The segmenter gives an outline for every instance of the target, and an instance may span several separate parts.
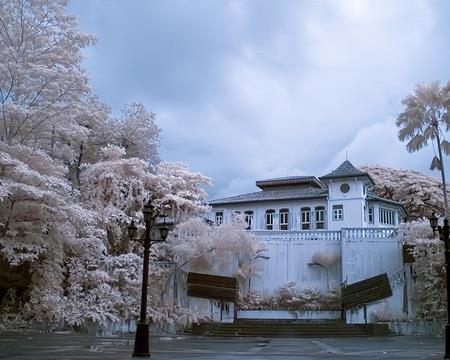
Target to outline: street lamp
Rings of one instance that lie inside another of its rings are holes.
[[[450,322],[449,324],[450,316],[450,248],[449,239],[450,229],[447,217],[444,219],[443,226],[437,226],[438,219],[434,213],[433,213],[429,220],[430,222],[430,226],[433,230],[433,235],[435,235],[436,227],[439,233],[440,239],[444,242],[445,250],[445,258],[446,280],[447,304],[447,323],[445,326],[445,354],[443,358],[450,359]]]
[[[156,221],[154,206],[149,202],[143,207],[143,214],[145,225],[144,250],[143,276],[142,283],[140,318],[137,324],[133,357],[150,357],[149,346],[149,323],[147,320],[147,299],[149,268],[149,258],[151,245],[157,242],[164,242],[166,239],[170,230],[170,224],[166,222],[166,218],[162,217],[164,221],[162,223]],[[151,240],[150,235],[151,229],[154,224],[159,228],[161,238],[158,240]],[[137,228],[133,220],[128,227],[128,232],[130,239],[135,239],[137,232]]]

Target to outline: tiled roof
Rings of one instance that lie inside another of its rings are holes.
[[[369,191],[367,195],[367,198],[368,202],[382,202],[396,206],[400,207],[404,212],[406,216],[406,210],[401,202],[396,201],[388,199],[383,198],[376,195],[371,191]]]
[[[256,181],[256,186],[262,188],[280,186],[286,186],[299,185],[308,184],[314,187],[325,187],[316,177],[312,176],[292,176],[288,177],[275,178]]]
[[[211,205],[219,205],[250,202],[261,201],[288,200],[296,200],[316,198],[327,197],[328,195],[328,190],[320,188],[307,188],[303,189],[293,189],[271,190],[262,191],[230,197],[212,200],[208,203]]]
[[[352,163],[350,161],[346,160],[336,169],[330,173],[327,174],[319,178],[322,179],[320,180],[325,179],[342,178],[349,177],[367,177],[373,184],[374,182],[373,180],[368,173],[364,172],[361,171],[354,167]]]

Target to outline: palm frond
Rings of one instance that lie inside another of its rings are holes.
[[[446,140],[445,139],[441,141],[441,146],[442,150],[446,155],[450,154],[450,143]]]
[[[434,169],[441,170],[441,163],[438,157],[436,156],[435,155],[432,161],[430,166],[430,170],[436,170]]]
[[[425,137],[421,134],[417,134],[407,143],[406,147],[409,152],[414,152],[419,150],[428,144],[427,138]]]
[[[436,126],[431,125],[424,130],[423,135],[426,139],[430,139],[434,140],[437,136],[439,130],[435,127]]]

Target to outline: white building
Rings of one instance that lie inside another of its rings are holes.
[[[314,288],[324,292],[343,283],[349,284],[384,273],[388,274],[393,294],[390,298],[381,303],[369,305],[369,311],[375,312],[388,305],[392,311],[404,314],[412,311],[406,295],[411,289],[406,289],[407,273],[403,264],[402,244],[396,232],[396,227],[407,215],[401,203],[377,197],[370,189],[374,182],[370,175],[355,168],[349,161],[345,161],[335,170],[321,177],[309,176],[287,177],[256,181],[260,191],[236,196],[213,200],[209,202],[212,208],[211,220],[218,224],[232,220],[236,214],[244,215],[248,225],[248,229],[265,240],[267,247],[267,257],[259,263],[261,275],[248,281],[248,289],[256,289],[267,295],[274,293],[282,285],[289,282],[297,283],[299,289]],[[338,255],[340,260],[332,268],[326,269],[316,266],[313,260],[316,254],[322,251],[330,251]],[[347,321],[352,322],[370,321],[368,314],[356,309],[348,312]]]
[[[318,178],[314,176],[307,176],[287,177],[256,181],[256,185],[262,191],[214,200],[209,202],[213,210],[212,220],[217,224],[228,221],[236,214],[244,215],[250,230],[292,231],[317,230],[340,230],[344,228],[365,228],[396,227],[406,216],[405,210],[400,203],[378,197],[371,192],[370,188],[374,183],[370,175],[357,169],[347,160],[340,165],[337,169],[328,174]]]

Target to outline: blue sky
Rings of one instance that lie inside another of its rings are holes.
[[[450,11],[450,2],[423,0],[335,0],[326,1],[206,0],[73,0],[68,11],[78,17],[81,30],[98,36],[98,44],[87,49],[85,65],[96,93],[118,114],[126,103],[140,101],[157,114],[158,124],[162,128],[161,157],[165,160],[186,163],[192,170],[199,171],[212,178],[214,185],[209,191],[212,198],[254,191],[256,179],[293,175],[322,175],[337,167],[347,156],[354,165],[376,164],[419,171],[439,177],[428,170],[433,149],[408,154],[396,137],[395,116],[402,111],[401,99],[413,90],[415,83],[436,80],[446,83],[450,78],[450,26],[447,18]]]

